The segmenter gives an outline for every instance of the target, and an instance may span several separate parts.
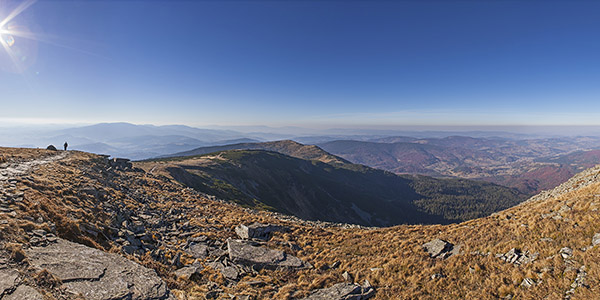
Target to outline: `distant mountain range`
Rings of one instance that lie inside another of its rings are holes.
[[[314,145],[304,145],[291,141],[238,144],[219,147],[207,147],[181,153],[175,157],[144,161],[137,164],[146,170],[167,176],[199,191],[250,207],[257,207],[294,215],[306,219],[383,226],[407,223],[446,223],[480,217],[514,205],[526,198],[516,190],[489,183],[455,179],[439,179],[423,176],[399,175],[361,165],[354,164],[333,155]]]
[[[580,150],[587,149],[600,148],[600,139],[595,137],[560,138],[513,140],[501,138],[478,138],[459,136],[451,136],[443,138],[386,137],[367,141],[342,140],[319,143],[320,147],[329,152],[352,162],[390,171],[399,174],[421,174],[430,176],[464,178],[488,181],[511,187],[518,188],[521,192],[529,194],[552,188],[584,169],[600,163],[600,156],[597,150]]]
[[[102,123],[91,125],[74,127],[58,126],[0,127],[0,146],[44,148],[50,144],[60,147],[67,140],[71,149],[82,150],[94,153],[107,154],[116,157],[124,157],[136,160],[161,156],[190,150],[201,147],[291,139],[304,144],[314,144],[319,145],[333,141],[348,140],[365,142],[388,143],[404,142],[409,143],[421,143],[425,142],[434,144],[435,140],[441,140],[442,144],[436,146],[447,147],[451,136],[459,135],[472,138],[476,141],[482,140],[484,147],[494,140],[516,144],[520,141],[530,141],[547,142],[546,147],[559,146],[559,151],[549,155],[561,155],[577,150],[589,150],[581,138],[563,138],[559,139],[543,138],[548,135],[548,130],[542,131],[537,135],[499,131],[465,131],[465,128],[456,128],[457,131],[448,131],[452,128],[440,131],[415,127],[413,131],[407,130],[344,128],[314,129],[295,127],[241,126],[213,126],[201,128],[179,125],[156,126],[152,125],[138,125],[127,123]],[[573,144],[566,152],[561,143]],[[458,148],[464,140],[455,138]]]

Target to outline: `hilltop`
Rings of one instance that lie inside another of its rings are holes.
[[[339,165],[351,163],[349,161],[329,153],[315,145],[306,145],[290,140],[277,141],[256,143],[240,143],[224,145],[220,146],[204,147],[197,148],[189,151],[181,152],[163,156],[161,158],[195,156],[230,150],[263,150],[276,152],[300,159],[310,160],[314,160],[326,163]]]
[[[152,173],[166,176],[196,190],[250,207],[256,207],[293,215],[305,219],[359,224],[369,226],[385,226],[401,224],[419,224],[455,222],[488,215],[496,211],[510,207],[525,199],[523,195],[512,189],[489,183],[458,179],[436,179],[424,176],[397,175],[392,173],[346,162],[314,146],[308,146],[289,141],[250,144],[251,148],[277,150],[281,152],[258,150],[223,150],[249,147],[241,145],[232,145],[221,147],[203,148],[192,153],[203,153],[215,150],[221,151],[201,155],[177,157],[139,162],[139,166]]]
[[[313,295],[311,299],[343,299],[339,298],[314,298],[320,293],[351,289],[371,299],[544,299],[592,299],[600,293],[600,218],[597,212],[600,205],[600,167],[589,169],[550,192],[543,193],[521,204],[490,216],[450,225],[403,225],[385,228],[356,228],[321,222],[310,222],[274,213],[249,209],[204,195],[162,176],[149,173],[128,164],[109,161],[106,157],[80,152],[57,152],[42,150],[1,148],[0,259],[0,293],[4,299],[12,299],[21,295],[44,295],[45,299],[105,299],[124,296],[141,299],[301,299]],[[256,222],[279,226],[262,242],[248,247],[283,258],[287,266],[272,269],[251,267],[254,263],[242,260],[231,250],[239,245],[236,226]],[[59,248],[90,259],[79,260],[72,268],[64,264],[72,259],[68,255],[47,255]],[[103,296],[93,292],[112,278],[120,278],[128,283],[103,289]],[[120,277],[118,269],[145,277],[145,282],[131,280],[137,276]],[[87,286],[86,295],[75,296],[72,292],[83,291],[80,286]]]

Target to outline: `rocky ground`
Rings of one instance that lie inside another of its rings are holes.
[[[287,216],[247,209],[199,193],[159,176],[147,173],[128,162],[80,152],[0,148],[0,299],[391,299],[592,299],[600,293],[600,218],[597,212],[600,201],[599,168],[588,170],[559,188],[518,206],[485,218],[452,225],[402,226],[387,228],[367,228],[322,222],[310,222]]]

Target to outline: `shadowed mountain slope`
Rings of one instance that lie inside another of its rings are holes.
[[[307,160],[268,151],[256,150],[230,150],[201,155],[141,162],[140,166],[155,173],[163,174],[199,191],[251,207],[260,207],[300,217],[305,219],[382,226],[407,223],[444,223],[484,216],[519,203],[525,197],[514,190],[489,183],[464,180],[435,179],[423,176],[401,176],[388,172],[350,163],[325,163],[318,160]],[[317,153],[304,151],[287,151],[307,157],[331,157],[319,149],[285,141],[295,147],[317,149]]]

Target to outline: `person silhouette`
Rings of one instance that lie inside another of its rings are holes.
[[[68,144],[66,141],[64,144],[64,149],[66,152],[68,145]]]

